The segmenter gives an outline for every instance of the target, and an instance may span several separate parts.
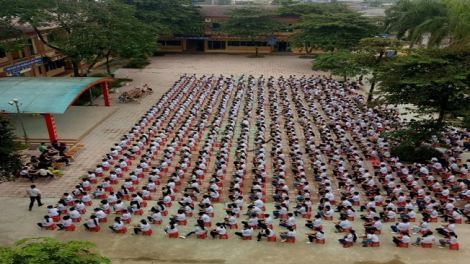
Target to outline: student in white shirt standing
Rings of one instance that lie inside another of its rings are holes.
[[[37,189],[35,185],[31,185],[26,191],[30,198],[29,212],[30,211],[31,211],[35,201],[37,201],[38,205],[38,207],[42,206],[43,204],[41,201],[41,193],[39,189]]]

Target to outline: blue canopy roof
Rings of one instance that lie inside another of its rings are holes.
[[[113,78],[91,77],[6,77],[0,79],[0,111],[8,113],[17,113],[16,106],[8,103],[15,98],[19,100],[20,110],[23,113],[40,113],[63,114],[66,110],[83,92],[97,84],[108,81],[113,81]]]

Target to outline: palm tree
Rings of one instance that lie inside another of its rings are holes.
[[[449,26],[452,32],[451,37],[451,45],[466,44],[470,42],[470,2],[466,0],[445,0],[444,2],[448,9],[449,22]]]
[[[385,21],[386,31],[395,33],[398,39],[408,36],[411,48],[416,42],[421,42],[424,36],[429,36],[428,48],[439,46],[446,40],[450,40],[451,45],[468,42],[470,39],[470,2],[463,0],[420,0],[416,1],[408,0],[400,0],[385,12],[387,16]]]

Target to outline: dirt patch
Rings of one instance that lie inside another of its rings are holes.
[[[402,261],[398,255],[395,255],[395,259],[383,262],[375,261],[362,261],[354,262],[354,264],[407,264],[406,262]]]

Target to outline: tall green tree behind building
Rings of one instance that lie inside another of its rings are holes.
[[[9,180],[14,180],[17,174],[22,168],[23,163],[20,156],[16,151],[14,139],[16,139],[14,132],[15,127],[10,117],[2,114],[0,117],[0,172],[1,176]]]

